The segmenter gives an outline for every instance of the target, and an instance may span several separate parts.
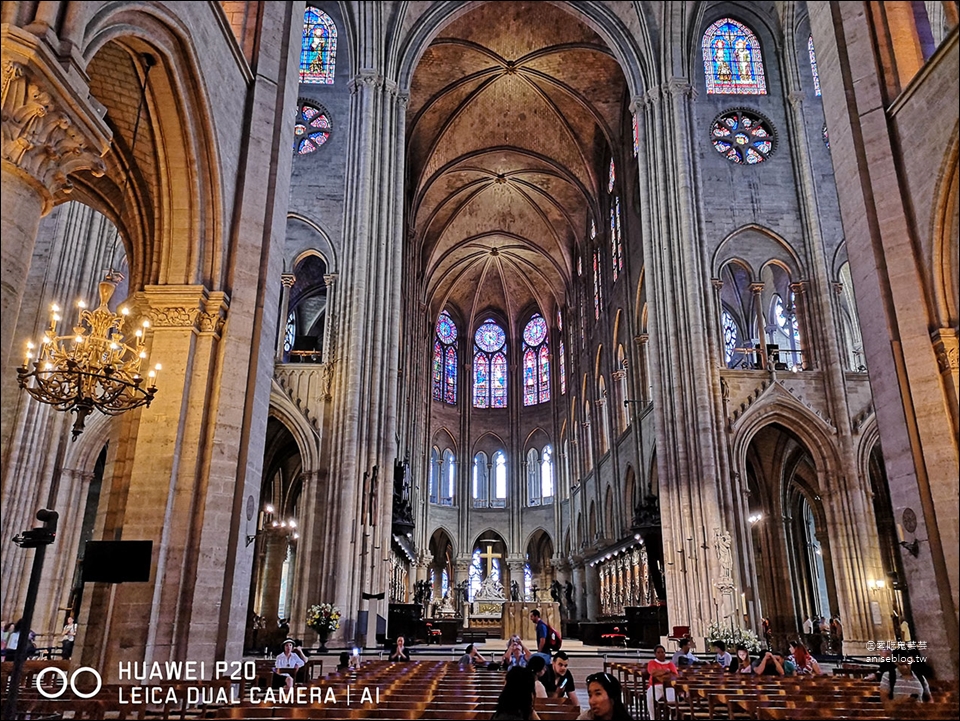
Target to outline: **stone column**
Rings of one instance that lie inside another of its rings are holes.
[[[289,309],[290,288],[294,285],[296,278],[294,274],[290,273],[283,273],[281,276],[281,285],[280,312],[278,324],[278,332],[276,352],[276,362],[283,362],[286,354],[284,347]]]
[[[771,365],[766,350],[768,330],[763,305],[763,297],[764,283],[760,282],[755,282],[750,284],[749,289],[751,291],[755,317],[757,325],[758,341],[759,348],[756,352],[757,361],[759,362],[759,367],[766,370],[771,370]]]
[[[346,190],[342,279],[343,294],[338,302],[334,364],[334,412],[330,442],[331,493],[328,502],[336,519],[326,539],[330,571],[322,586],[324,597],[334,599],[344,613],[343,640],[374,644],[377,616],[387,617],[387,600],[365,599],[362,594],[379,594],[388,588],[392,499],[392,471],[397,452],[397,405],[401,311],[400,282],[403,241],[403,159],[406,98],[377,68],[363,67],[350,83],[351,105],[346,177],[352,179]],[[373,47],[381,44],[382,8],[375,4],[361,7],[358,22],[363,36]]]
[[[92,104],[85,79],[67,72],[44,40],[12,25],[4,24],[2,32],[3,54],[2,81],[2,190],[4,211],[0,220],[2,275],[0,286],[0,369],[7,373],[18,314],[31,261],[40,218],[51,210],[60,194],[71,191],[70,174],[87,170],[98,176],[106,171],[101,157],[108,151],[112,133]]]

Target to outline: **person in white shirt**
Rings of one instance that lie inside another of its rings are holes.
[[[803,624],[803,632],[805,635],[809,635],[813,633],[813,622],[808,614]]]
[[[295,642],[289,638],[283,642],[283,650],[277,657],[274,668],[275,673],[273,687],[278,689],[281,685],[289,689],[293,688],[294,678],[298,669],[305,665],[305,655],[301,649],[295,647]]]
[[[732,661],[732,655],[726,650],[725,641],[717,640],[712,643],[712,646],[716,652],[715,660],[723,669],[728,669]]]
[[[678,643],[679,647],[672,657],[672,662],[679,668],[683,666],[691,665],[699,662],[699,658],[692,653],[693,645],[692,639],[688,638],[682,638]]]

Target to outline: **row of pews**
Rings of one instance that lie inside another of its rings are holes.
[[[197,699],[197,684],[155,684],[155,697],[131,702],[132,686],[105,685],[91,698],[79,698],[68,690],[56,699],[44,698],[36,688],[36,675],[48,662],[29,665],[21,686],[19,709],[30,718],[140,720],[251,719],[258,721],[279,721],[283,719],[327,719],[331,721],[354,719],[419,719],[484,720],[493,715],[504,680],[504,673],[473,668],[461,669],[456,662],[428,661],[402,663],[369,661],[356,670],[331,673],[325,677],[311,678],[294,688],[294,697],[284,698],[280,690],[268,690],[268,676],[258,664],[256,677],[239,683],[231,683],[228,679],[202,682],[205,697]],[[536,710],[542,721],[571,721],[579,716],[581,709],[561,699],[537,699]],[[58,676],[47,674],[41,679],[46,692],[53,695],[61,690]],[[6,695],[8,678],[5,674],[1,687]]]
[[[853,719],[857,720],[916,719],[957,719],[960,711],[956,684],[934,684],[934,702],[885,704],[881,701],[878,683],[855,674],[786,677],[728,673],[715,664],[683,668],[676,679],[665,683],[665,689],[674,689],[655,702],[655,708],[647,709],[647,684],[646,663],[605,663],[605,670],[618,678],[623,686],[627,706],[636,719],[662,719],[674,721],[761,720]]]

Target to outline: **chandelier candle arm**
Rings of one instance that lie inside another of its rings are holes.
[[[130,311],[122,306],[117,314],[107,307],[122,276],[111,271],[99,285],[100,305],[91,311],[82,300],[77,303],[79,317],[70,335],[57,336],[57,324],[62,320],[60,307],[55,303],[51,305],[50,324],[38,346],[27,341],[23,365],[17,369],[19,386],[38,401],[51,405],[58,410],[75,412],[77,416],[72,432],[74,440],[82,433],[87,416],[95,409],[107,415],[116,415],[143,406],[149,406],[157,390],[157,380],[161,367],[159,363],[147,373],[148,383],[145,388],[140,366],[146,362],[145,335],[150,322],[146,319],[134,335],[133,345],[125,344],[122,330]]]

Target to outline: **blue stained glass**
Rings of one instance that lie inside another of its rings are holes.
[[[637,114],[634,114],[632,119],[633,139],[633,151],[634,157],[639,157],[639,146],[640,142],[639,131],[639,124]]]
[[[610,230],[611,256],[613,275],[613,282],[617,281],[619,274],[617,259],[617,237],[616,233],[617,227],[614,207],[611,207],[610,214]]]
[[[562,339],[559,345],[559,362],[560,386],[561,394],[566,394],[565,362],[565,348]]]
[[[433,399],[438,401],[442,399],[442,383],[443,375],[444,353],[442,344],[436,341],[434,349],[433,374]]]
[[[592,239],[590,240],[595,239],[597,232],[595,220],[591,219],[590,238]]]
[[[444,374],[445,372],[445,401],[450,404],[456,404],[457,384],[457,357],[455,348],[452,346],[448,346],[446,352]]]
[[[545,344],[540,348],[539,355],[539,403],[550,401],[549,355],[549,346]]]
[[[458,334],[456,326],[447,311],[443,311],[439,316],[436,327],[436,333],[442,342],[446,344],[453,343],[457,338]]]
[[[822,127],[822,138],[825,145],[828,150],[830,149],[830,143],[829,139],[828,130],[825,122]]]
[[[337,43],[337,28],[331,17],[317,8],[307,7],[304,13],[304,20],[300,58],[300,83],[334,84]]]
[[[593,258],[594,284],[594,293],[595,319],[599,319],[602,303],[601,274],[599,256],[599,251],[594,251]]]
[[[500,352],[493,356],[491,364],[491,407],[498,408],[505,408],[507,405],[506,391],[507,383],[507,363],[505,354]]]
[[[537,360],[535,351],[529,347],[524,353],[523,362],[523,373],[524,385],[523,389],[524,401],[524,406],[531,406],[537,404]]]
[[[315,151],[326,142],[329,138],[332,125],[325,111],[311,104],[303,103],[299,105],[294,131],[295,135],[294,142],[294,150],[301,156]]]
[[[612,193],[615,186],[616,176],[615,168],[615,164],[613,159],[611,159],[609,168],[608,183],[608,192]]]
[[[743,24],[730,18],[726,18],[717,21],[708,28],[703,37],[702,46],[706,83],[708,94],[766,94],[765,76],[759,42],[753,32]]]
[[[756,164],[764,161],[774,151],[774,137],[773,132],[763,119],[753,116],[742,110],[735,110],[724,114],[715,121],[711,130],[712,143],[717,152],[737,164]]]
[[[810,36],[808,40],[808,50],[814,85],[815,93],[816,96],[821,96],[821,89],[815,52],[812,36]]]
[[[547,325],[545,319],[539,314],[535,314],[528,323],[525,328],[523,335],[524,341],[531,346],[536,346],[543,342],[547,334]]]
[[[489,360],[485,353],[477,352],[474,357],[474,406],[478,408],[485,408],[489,407],[489,390],[490,386],[489,367]]]
[[[557,309],[557,318],[558,328],[561,332],[563,329],[563,319],[561,310]]]
[[[502,328],[492,320],[486,320],[478,329],[475,336],[475,343],[483,350],[489,352],[493,352],[499,349],[504,345],[505,339],[505,334]]]

